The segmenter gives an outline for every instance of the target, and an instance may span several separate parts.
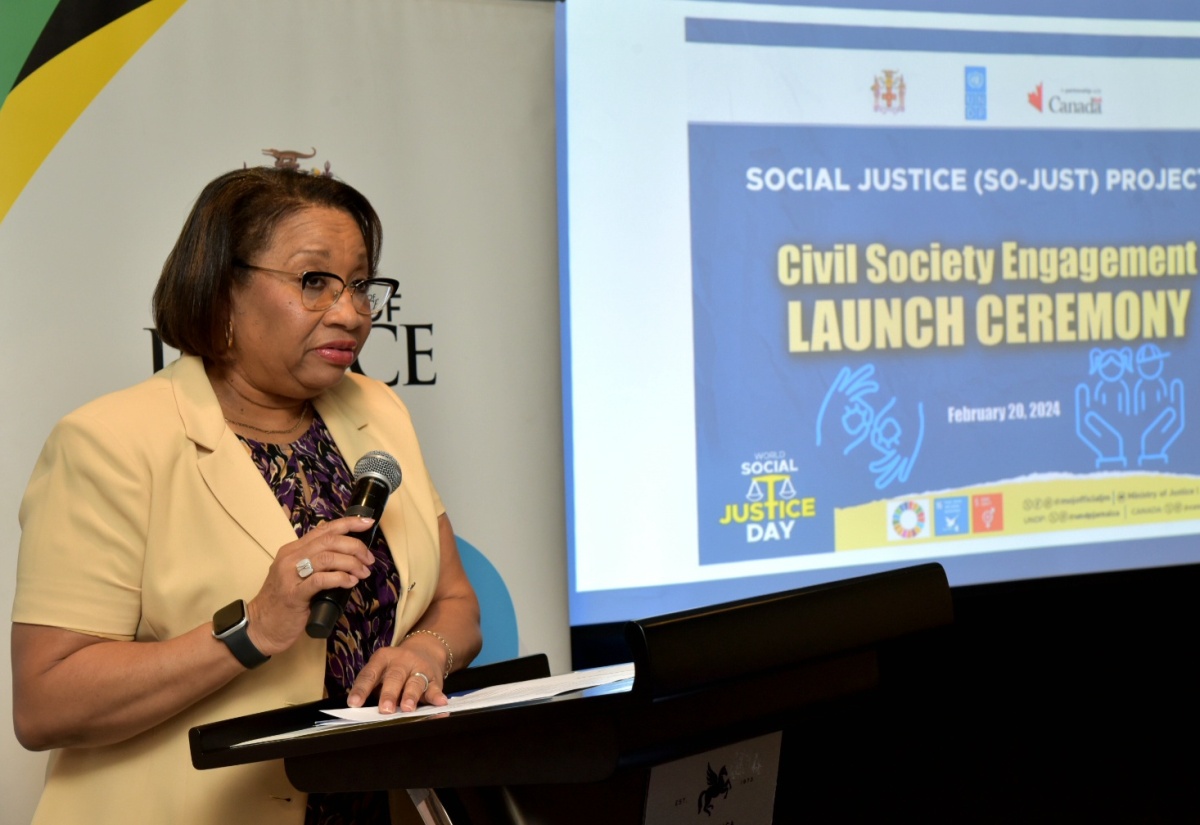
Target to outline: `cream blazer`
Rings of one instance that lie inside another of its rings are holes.
[[[13,619],[121,640],[167,640],[210,621],[214,611],[231,601],[255,596],[278,549],[296,538],[289,521],[235,434],[226,425],[200,358],[185,356],[143,383],[93,401],[57,423],[35,467],[19,512],[22,528]],[[292,648],[157,727],[116,745],[55,751],[34,823],[78,823],[302,823],[306,799],[286,781],[281,762],[199,771],[192,768],[187,732],[192,726],[322,698],[326,642],[303,637]],[[349,467],[368,450],[381,449],[396,457],[404,473],[401,489],[391,496],[380,522],[403,582],[393,644],[411,628],[431,602],[439,574],[438,517],[444,509],[424,465],[408,412],[392,390],[378,382],[348,373],[345,379],[314,402]]]

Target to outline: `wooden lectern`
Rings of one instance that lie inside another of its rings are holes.
[[[632,682],[498,708],[338,728],[315,735],[234,747],[251,740],[313,725],[327,701],[194,727],[189,733],[193,762],[199,770],[283,758],[289,780],[300,790],[333,792],[384,789],[434,789],[455,825],[494,823],[642,823],[650,769],[696,753],[781,730],[785,751],[776,806],[788,785],[786,749],[806,746],[801,733],[793,743],[788,731],[818,709],[833,707],[842,699],[876,692],[909,645],[925,645],[953,621],[950,590],[940,564],[922,565],[628,623],[625,633],[637,674]],[[448,680],[447,693],[549,675],[544,655],[465,670]]]

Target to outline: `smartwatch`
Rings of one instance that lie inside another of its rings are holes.
[[[247,633],[248,619],[245,600],[238,599],[217,611],[213,617],[213,636],[224,643],[243,666],[250,670],[268,661],[270,657],[260,652]]]

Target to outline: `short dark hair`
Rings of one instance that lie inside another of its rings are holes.
[[[250,276],[234,262],[251,261],[268,246],[280,221],[306,208],[316,206],[334,208],[349,214],[360,228],[367,251],[368,277],[375,276],[382,243],[382,225],[371,203],[353,187],[332,177],[269,167],[238,169],[224,174],[207,184],[199,195],[164,266],[153,296],[153,314],[157,331],[164,343],[186,354],[197,355],[211,361],[221,361],[227,354],[227,326],[230,318],[232,286]]]

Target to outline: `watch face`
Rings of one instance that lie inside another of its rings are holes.
[[[234,630],[246,620],[245,605],[242,600],[237,600],[222,608],[213,615],[213,635],[220,637]]]

